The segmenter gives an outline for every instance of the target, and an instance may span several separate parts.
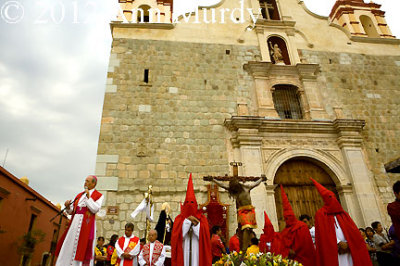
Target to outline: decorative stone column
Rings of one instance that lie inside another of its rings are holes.
[[[334,126],[337,131],[338,136],[337,141],[348,169],[348,174],[354,189],[355,195],[360,206],[361,219],[357,218],[357,226],[365,226],[376,220],[382,220],[379,207],[377,200],[379,198],[374,189],[374,182],[372,175],[368,169],[364,159],[363,153],[361,148],[362,138],[360,134],[366,122],[362,120],[352,120],[338,119],[334,121]],[[353,206],[347,210],[356,210],[358,206]],[[351,200],[346,200],[346,202],[351,202]],[[357,212],[355,217],[358,217]]]
[[[354,194],[353,187],[350,185],[342,185],[336,187],[338,193],[342,207],[347,211],[357,225],[363,224],[363,217],[360,209],[360,205],[356,198]]]
[[[267,39],[263,28],[256,28],[256,33],[258,38],[260,51],[261,53],[261,60],[264,62],[271,62],[270,54],[267,42]]]
[[[303,103],[308,103],[303,108],[310,113],[306,115],[311,119],[316,120],[326,120],[329,118],[322,104],[322,100],[320,92],[318,88],[317,79],[317,74],[319,71],[319,65],[313,64],[297,64],[296,67],[298,71],[301,82],[302,82],[304,91],[301,99]]]
[[[278,186],[276,185],[265,185],[266,193],[266,201],[267,205],[265,209],[265,210],[271,221],[276,231],[279,231],[278,219],[277,216],[275,200],[275,188]]]
[[[304,89],[299,89],[298,92],[301,103],[301,105],[303,112],[304,119],[309,120],[311,119],[310,110],[310,109]]]

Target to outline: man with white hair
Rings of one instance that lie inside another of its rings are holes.
[[[165,249],[163,244],[157,240],[157,231],[155,230],[150,230],[148,236],[149,243],[148,243],[144,245],[141,252],[139,256],[139,262],[140,266],[162,266],[164,265],[165,257]]]
[[[74,201],[68,200],[65,202],[66,212],[72,215],[70,223],[57,245],[55,256],[59,255],[55,266],[69,266],[94,265],[94,249],[96,242],[96,231],[95,214],[100,210],[104,196],[95,189],[97,182],[97,177],[93,175],[89,175],[86,179],[84,185],[85,191],[80,193],[75,197]]]

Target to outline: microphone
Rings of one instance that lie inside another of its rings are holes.
[[[89,194],[88,187],[86,186],[84,186],[85,191],[83,192],[85,193],[87,198],[91,197],[87,194]]]

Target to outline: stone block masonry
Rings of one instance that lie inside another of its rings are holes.
[[[248,61],[260,60],[261,56],[258,47],[143,40],[114,39],[111,55],[112,67],[109,68],[107,88],[105,96],[102,121],[98,149],[99,158],[118,158],[118,161],[98,161],[98,171],[113,188],[103,188],[107,193],[106,206],[120,206],[120,214],[112,218],[121,222],[111,224],[109,215],[99,222],[103,234],[107,237],[114,233],[122,234],[125,221],[131,221],[129,214],[139,204],[148,185],[153,185],[156,207],[165,201],[170,202],[174,218],[179,212],[179,203],[184,201],[189,172],[193,173],[198,204],[206,202],[207,197],[203,175],[223,175],[229,172],[227,144],[229,137],[223,126],[224,120],[236,114],[237,99],[251,105],[253,81],[243,69],[243,65]],[[230,209],[230,221],[233,226],[236,219],[234,203]],[[232,202],[225,193],[221,198],[225,202]],[[144,216],[138,218],[137,223],[144,224]],[[136,233],[142,232],[143,226],[138,226]],[[119,184],[114,184],[117,176]],[[156,220],[160,208],[157,207]],[[231,233],[236,229],[232,227]]]
[[[384,169],[384,164],[400,156],[400,100],[400,77],[399,56],[375,56],[351,53],[338,53],[302,50],[301,53],[308,63],[318,63],[321,67],[319,82],[323,96],[326,110],[332,114],[335,107],[342,108],[345,118],[366,120],[366,124],[362,133],[363,135],[364,150],[369,169],[374,176],[376,187],[385,205],[394,199],[391,186],[399,177],[395,174],[387,175]],[[381,213],[386,213],[384,205]]]

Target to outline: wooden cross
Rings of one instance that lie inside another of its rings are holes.
[[[236,161],[230,163],[230,164],[233,168],[233,176],[228,176],[228,174],[227,174],[224,176],[204,176],[203,179],[205,181],[212,181],[214,178],[214,180],[223,181],[229,181],[234,178],[237,178],[239,181],[244,182],[252,181],[252,182],[256,181],[260,179],[265,179],[266,181],[266,176],[264,175],[259,176],[261,177],[247,176],[239,176],[238,174],[238,170],[239,166],[243,166],[241,162],[234,162]]]
[[[264,1],[266,2],[260,2],[261,9],[262,8],[265,12],[265,16],[266,16],[265,18],[270,20],[271,18],[269,14],[269,10],[271,10],[273,14],[274,9],[275,9],[273,4],[268,2],[269,1]]]

